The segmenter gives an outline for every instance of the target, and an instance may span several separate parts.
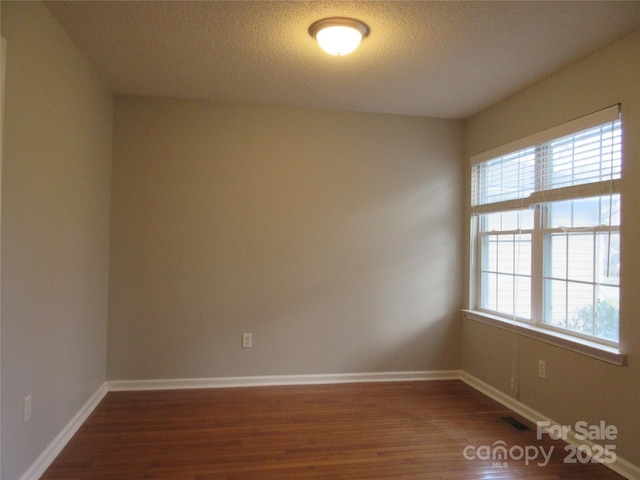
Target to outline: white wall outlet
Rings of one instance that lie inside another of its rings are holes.
[[[31,393],[24,398],[23,417],[25,423],[29,421],[31,417]]]
[[[539,360],[538,363],[538,377],[544,379],[546,379],[546,362],[543,360]]]
[[[243,333],[242,336],[242,347],[245,348],[252,348],[252,333]]]

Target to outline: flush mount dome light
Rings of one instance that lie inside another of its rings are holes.
[[[370,29],[365,23],[355,19],[343,17],[333,17],[320,20],[312,24],[309,29],[310,35],[317,40],[321,48],[330,54],[339,56],[348,54],[357,48],[361,41],[369,35]]]

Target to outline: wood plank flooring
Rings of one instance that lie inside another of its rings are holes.
[[[108,394],[42,477],[47,480],[156,479],[187,480],[289,480],[442,479],[457,480],[520,479],[546,480],[561,479],[622,479],[601,464],[565,464],[564,443],[548,439],[536,440],[535,426],[460,381],[434,381],[430,382],[401,382],[134,392],[112,392]],[[506,442],[507,448],[518,446],[555,447],[550,462],[545,466],[537,466],[542,457],[526,465],[524,459],[486,460],[464,458],[465,446],[493,446],[498,441]],[[513,416],[530,427],[530,431],[520,431],[502,420],[503,416]]]

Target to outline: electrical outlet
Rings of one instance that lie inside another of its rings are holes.
[[[242,336],[242,347],[245,348],[252,348],[252,333],[243,333]]]
[[[546,362],[543,360],[539,360],[538,363],[538,377],[544,379],[546,379]]]
[[[23,417],[25,423],[29,421],[31,417],[31,393],[24,398]]]

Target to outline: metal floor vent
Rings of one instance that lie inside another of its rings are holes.
[[[530,428],[529,427],[513,417],[509,416],[501,417],[501,419],[517,430],[524,431],[530,430]]]

